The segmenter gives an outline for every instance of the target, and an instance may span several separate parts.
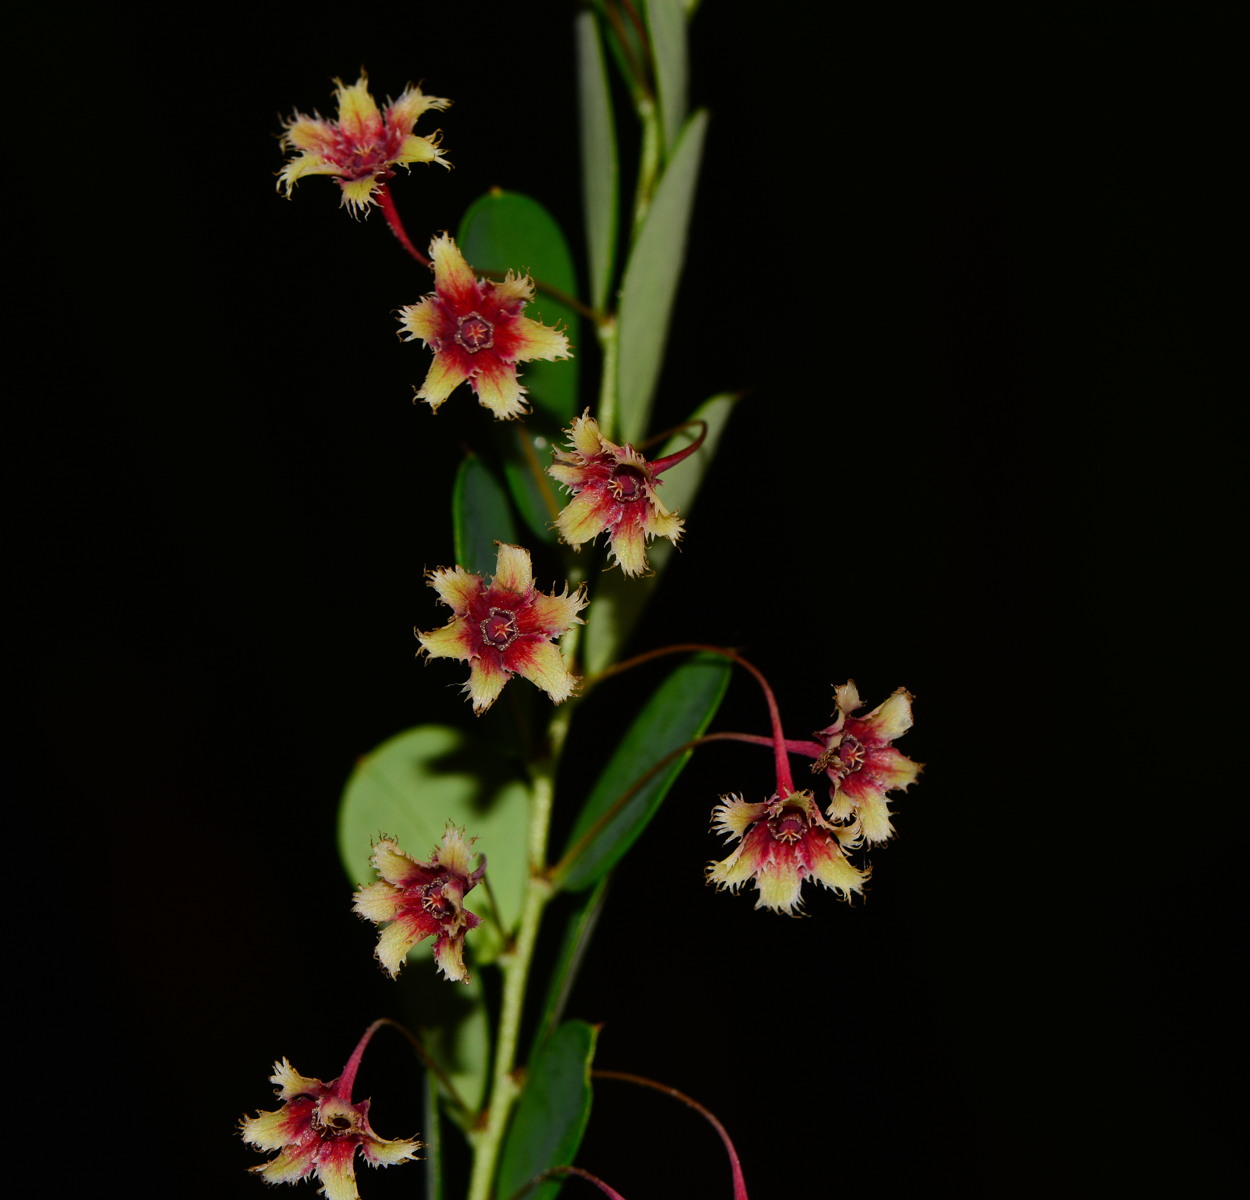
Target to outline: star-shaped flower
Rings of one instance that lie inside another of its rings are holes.
[[[467,380],[482,406],[490,408],[499,419],[511,419],[527,411],[523,388],[517,380],[517,362],[571,358],[566,334],[521,315],[524,308],[534,297],[534,285],[529,276],[517,277],[510,271],[502,283],[476,279],[454,241],[444,233],[434,238],[429,249],[435,275],[435,292],[399,312],[405,340],[422,339],[436,354],[417,399],[426,401],[435,412],[457,386]]]
[[[713,811],[713,830],[741,840],[739,845],[725,861],[710,864],[706,870],[707,881],[734,891],[754,879],[758,894],[756,908],[764,907],[794,915],[801,907],[801,885],[810,878],[848,899],[851,892],[860,892],[866,875],[848,863],[838,839],[839,831],[823,819],[810,791],[797,791],[782,797],[776,793],[763,803],[750,803],[737,796],[726,796]]]
[[[918,776],[923,766],[910,760],[890,744],[912,726],[911,695],[901,687],[866,716],[858,717],[851,715],[862,704],[854,681],[848,683],[835,689],[837,710],[833,724],[814,735],[827,749],[811,766],[814,773],[824,771],[831,781],[828,817],[839,822],[854,818],[868,843],[884,842],[894,833],[886,793],[908,787]]]
[[[539,592],[534,585],[530,554],[525,548],[498,542],[497,571],[488,586],[481,577],[458,566],[429,571],[427,581],[455,614],[451,622],[438,630],[417,633],[422,651],[432,658],[443,657],[471,661],[470,676],[465,688],[478,715],[490,707],[513,672],[521,675],[543,689],[557,705],[570,696],[577,682],[565,666],[559,650],[551,641],[584,621],[577,615],[588,602],[583,589],[558,595]]]
[[[372,1167],[387,1166],[415,1158],[423,1143],[415,1139],[387,1141],[373,1131],[368,1121],[369,1100],[351,1104],[351,1088],[356,1072],[352,1061],[339,1078],[328,1083],[299,1075],[285,1058],[275,1064],[271,1082],[278,1085],[277,1094],[284,1102],[279,1110],[243,1119],[240,1130],[244,1141],[263,1151],[279,1150],[277,1157],[252,1169],[268,1183],[295,1182],[315,1172],[322,1185],[322,1194],[331,1200],[358,1200],[354,1160],[357,1149]]]
[[[663,535],[676,544],[682,533],[684,523],[666,509],[656,494],[660,472],[685,457],[689,450],[652,463],[630,445],[619,446],[605,438],[588,410],[570,426],[570,450],[553,449],[554,460],[547,472],[571,491],[574,497],[558,516],[557,527],[564,540],[577,547],[607,530],[612,552],[625,575],[641,575],[647,568],[645,549],[648,538]]]
[[[315,112],[311,118],[297,111],[286,124],[281,143],[284,150],[298,151],[279,174],[279,184],[289,197],[295,182],[304,175],[317,174],[337,177],[342,191],[342,202],[355,213],[367,212],[376,192],[395,174],[394,167],[420,162],[435,162],[450,167],[438,145],[440,133],[424,137],[411,133],[415,122],[427,109],[446,110],[451,101],[424,95],[419,88],[410,86],[381,112],[369,92],[363,72],[355,84],[348,86],[335,79],[338,120],[323,119]]]
[[[419,862],[403,851],[393,838],[381,838],[369,860],[381,879],[358,890],[352,908],[364,918],[377,923],[391,922],[382,932],[374,955],[392,978],[396,977],[410,948],[427,937],[434,936],[433,957],[448,980],[469,982],[463,958],[465,933],[480,924],[480,918],[463,908],[464,896],[478,883],[486,869],[485,854],[475,871],[471,864],[471,840],[449,820],[440,846],[435,849],[430,862]]]

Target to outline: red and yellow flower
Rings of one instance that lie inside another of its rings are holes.
[[[381,934],[375,956],[392,978],[396,977],[411,947],[428,937],[434,937],[433,954],[436,962],[448,980],[469,982],[463,956],[464,935],[481,923],[479,917],[464,908],[464,896],[478,883],[487,868],[484,854],[477,869],[472,869],[472,840],[449,821],[440,846],[436,847],[429,863],[416,860],[400,849],[394,838],[381,838],[370,860],[381,880],[361,887],[354,898],[353,910],[364,918],[379,924],[390,922]]]
[[[859,871],[847,860],[839,839],[841,832],[822,817],[810,791],[800,791],[781,796],[778,792],[762,803],[748,803],[738,796],[726,796],[713,812],[713,829],[741,842],[728,858],[705,869],[708,882],[735,891],[744,884],[754,881],[758,894],[756,905],[793,915],[801,908],[801,886],[808,878],[848,899],[851,892],[860,892],[868,873]]]
[[[482,406],[490,408],[498,419],[512,419],[528,410],[516,375],[518,361],[567,359],[571,357],[566,334],[521,315],[524,308],[534,297],[534,285],[530,276],[517,277],[510,271],[501,283],[476,278],[452,238],[444,234],[434,237],[429,249],[435,275],[435,292],[399,312],[405,340],[423,340],[436,355],[417,397],[436,411],[456,387],[467,380]]]
[[[886,793],[907,787],[918,779],[922,767],[890,745],[913,725],[910,694],[901,687],[867,715],[858,717],[851,714],[862,705],[855,682],[850,682],[835,689],[837,710],[833,724],[815,734],[826,750],[812,765],[814,774],[824,770],[831,782],[828,817],[837,821],[854,820],[868,843],[883,843],[894,833]]]
[[[315,112],[311,118],[297,111],[285,125],[281,141],[283,149],[297,152],[279,174],[278,187],[284,187],[289,197],[296,180],[306,175],[336,176],[342,192],[342,203],[355,213],[366,212],[377,191],[395,174],[394,167],[432,161],[450,167],[438,145],[440,132],[424,137],[412,133],[416,121],[425,111],[446,109],[451,101],[424,95],[418,87],[408,86],[399,98],[380,110],[367,89],[367,77],[363,75],[350,87],[335,79],[338,120],[326,120]]]
[[[318,1079],[304,1077],[294,1070],[285,1058],[275,1064],[271,1081],[278,1086],[276,1093],[283,1103],[279,1110],[243,1119],[240,1131],[245,1142],[263,1151],[279,1150],[278,1156],[252,1170],[269,1183],[295,1182],[315,1173],[328,1200],[360,1200],[355,1179],[355,1157],[357,1150],[372,1167],[387,1166],[416,1158],[423,1143],[415,1139],[389,1140],[377,1136],[368,1121],[369,1099],[353,1105],[350,1095],[358,1053],[339,1078],[326,1085]]]
[[[490,707],[512,674],[520,674],[545,691],[554,703],[560,703],[572,693],[577,681],[566,667],[558,647],[551,641],[584,621],[577,615],[588,602],[583,589],[558,595],[539,592],[534,585],[530,554],[525,548],[499,542],[496,573],[488,586],[481,577],[459,567],[434,569],[426,577],[443,602],[453,610],[454,617],[445,627],[429,632],[417,632],[422,651],[432,658],[445,657],[471,662],[470,678],[464,687],[478,715]]]
[[[626,575],[640,575],[647,569],[646,542],[655,535],[668,537],[675,545],[683,532],[683,522],[666,508],[656,495],[660,473],[688,455],[695,446],[652,463],[630,445],[618,446],[603,436],[596,420],[585,413],[571,424],[569,450],[553,449],[554,463],[546,470],[574,495],[557,519],[557,527],[564,541],[577,547],[607,531],[612,553]]]

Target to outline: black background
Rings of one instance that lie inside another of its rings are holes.
[[[770,789],[768,756],[741,746],[699,754],[619,875],[568,1013],[601,1023],[598,1064],[659,1078],[705,1101],[731,1130],[755,1199],[950,1185],[977,1193],[1123,1181],[1127,1171],[1201,1170],[1174,1104],[1188,1054],[1152,1016],[1194,953],[1174,908],[1137,906],[1173,869],[1151,835],[1108,816],[1133,808],[1118,723],[1147,709],[1146,692],[1116,690],[1123,649],[1149,622],[1139,599],[1116,590],[1141,550],[1134,501],[1107,481],[1103,446],[1133,447],[1133,422],[1104,443],[1126,400],[1086,354],[1130,327],[1134,287],[1119,274],[1136,227],[1120,219],[1109,183],[1143,97],[1088,41],[1031,25],[864,25],[787,7],[774,19],[709,2],[693,23],[692,102],[712,109],[707,156],[656,420],[669,425],[714,391],[749,388],[636,648],[690,638],[739,645],[773,680],[792,737],[827,724],[834,685],[853,675],[871,705],[902,684],[916,694],[916,726],[899,747],[929,766],[896,807],[899,838],[878,854],[866,903],[811,895],[806,919],[789,920],[703,886],[702,865],[721,850],[706,828],[717,795]],[[429,355],[396,339],[393,310],[430,289],[378,216],[353,222],[329,181],[306,179],[288,204],[274,193],[280,112],[332,108],[330,79],[367,67],[379,98],[417,80],[455,105],[419,128],[442,127],[453,172],[420,167],[391,186],[418,245],[494,184],[535,195],[559,217],[581,261],[570,8],[258,10],[182,16],[176,29],[137,15],[44,33],[64,169],[40,206],[44,251],[30,309],[47,335],[18,523],[37,532],[28,542],[37,673],[22,694],[39,732],[29,793],[56,870],[48,912],[68,901],[31,986],[68,1019],[55,1039],[110,1140],[77,1165],[124,1170],[132,1195],[260,1196],[234,1123],[269,1102],[268,1064],[286,1054],[303,1073],[333,1077],[368,1021],[397,1011],[394,990],[370,960],[374,933],[353,917],[333,838],[337,797],[355,758],[398,730],[426,720],[472,722],[451,664],[418,667],[411,628],[439,620],[422,570],[452,561],[448,498],[461,447],[488,439],[489,414],[458,393],[435,418],[410,402]],[[631,1198],[729,1194],[721,1150],[698,1118],[658,1097],[601,1084],[580,1162]],[[406,1052],[366,1056],[359,1083],[383,1136],[411,1135],[421,1123]],[[586,704],[560,786],[583,790],[621,728],[612,712]],[[714,727],[766,730],[758,692],[738,679]],[[419,1167],[365,1175],[365,1198],[420,1194]]]

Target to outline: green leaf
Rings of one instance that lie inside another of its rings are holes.
[[[459,225],[457,243],[468,262],[478,271],[528,271],[537,282],[545,283],[569,295],[577,296],[576,274],[568,245],[554,218],[538,202],[522,194],[493,189],[472,204]],[[520,377],[535,407],[549,414],[561,426],[576,414],[578,389],[578,362],[575,349],[571,360],[520,363]],[[574,310],[539,289],[524,315],[548,325],[566,324],[570,341],[576,348],[580,335],[580,318]]]
[[[652,48],[662,125],[666,147],[670,153],[678,138],[687,111],[688,71],[687,20],[681,0],[645,0],[646,25]]]
[[[699,110],[688,119],[659,183],[625,269],[619,311],[619,359],[618,382],[619,424],[623,442],[637,443],[644,437],[661,368],[673,305],[685,257],[687,237],[708,118],[707,110]]]
[[[526,422],[495,422],[494,437],[503,461],[505,475],[511,495],[529,530],[543,542],[554,544],[558,537],[553,523],[562,505],[554,482],[544,469],[551,461],[551,444],[558,434],[537,415]]]
[[[369,863],[372,842],[384,833],[397,839],[401,848],[418,859],[426,860],[440,842],[448,819],[476,839],[475,852],[487,854],[490,885],[500,907],[499,920],[511,931],[519,919],[527,870],[526,852],[529,811],[529,789],[500,767],[490,748],[454,728],[425,724],[398,734],[359,760],[344,790],[339,813],[339,851],[349,877],[357,884],[372,882],[377,878]],[[483,924],[467,935],[477,963],[491,960],[499,940],[484,887],[470,893],[469,909],[483,918]],[[414,957],[430,960],[429,946],[422,942],[412,951]]]
[[[426,1184],[425,1189],[425,1200],[443,1200],[441,1115],[438,1097],[439,1089],[432,1072],[426,1070],[424,1074],[423,1099],[423,1120],[422,1127],[425,1144],[424,1151]]]
[[[502,1198],[510,1197],[537,1175],[554,1166],[572,1165],[588,1121],[592,1097],[590,1074],[598,1030],[584,1021],[570,1021],[560,1026],[548,1040],[534,1062],[511,1123],[501,1157],[496,1195]],[[549,1200],[559,1192],[562,1180],[546,1181],[526,1194],[534,1200]]]
[[[480,457],[470,453],[461,464],[454,483],[452,505],[454,544],[457,564],[480,576],[491,576],[495,570],[497,555],[496,540],[513,544],[517,542],[516,528],[505,490]]]
[[[586,671],[594,675],[614,661],[652,595],[676,548],[667,539],[656,538],[647,549],[648,559],[653,575],[627,579],[621,571],[603,572],[597,582],[584,636]],[[703,419],[708,423],[707,437],[699,450],[661,476],[660,496],[666,506],[688,520],[700,486],[715,454],[720,438],[737,398],[733,394],[723,393],[712,397],[699,406],[689,420]],[[686,430],[669,439],[654,457],[664,457],[690,444],[699,432],[697,428]]]
[[[700,653],[668,675],[635,719],[587,798],[566,844],[565,855],[571,852],[598,821],[639,778],[670,752],[702,734],[712,720],[727,689],[731,668],[729,659]],[[686,750],[639,788],[555,880],[560,888],[576,891],[593,884],[618,862],[650,822],[693,751]]]
[[[543,1012],[537,1026],[531,1051],[532,1058],[559,1023],[576,975],[603,906],[610,876],[605,874],[574,910],[569,917],[556,965],[550,977]]]
[[[613,270],[618,229],[619,166],[609,85],[597,19],[591,11],[583,11],[575,19],[582,177],[582,192],[590,282],[590,306],[600,313],[606,309]]]

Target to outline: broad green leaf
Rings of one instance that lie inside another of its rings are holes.
[[[688,81],[687,19],[681,0],[645,0],[646,23],[654,60],[661,119],[666,149],[670,156],[686,117]]]
[[[529,273],[538,283],[545,283],[571,296],[576,296],[577,286],[573,260],[565,239],[554,218],[538,202],[522,194],[493,189],[472,204],[459,225],[458,244],[467,261],[478,271]],[[563,425],[575,416],[578,392],[578,352],[580,318],[574,310],[539,289],[524,315],[548,325],[565,325],[575,356],[570,360],[522,362],[518,372],[533,404]]]
[[[454,483],[452,505],[454,544],[457,565],[484,577],[494,574],[497,557],[496,540],[516,545],[517,538],[515,525],[505,490],[479,456],[470,453],[461,464]]]
[[[606,309],[614,264],[617,235],[619,167],[609,85],[597,19],[591,11],[584,11],[575,18],[577,58],[583,202],[589,270],[591,307],[600,313]]]
[[[707,110],[699,110],[687,120],[659,183],[625,269],[619,311],[619,354],[618,387],[619,423],[623,442],[638,443],[645,435],[662,362],[672,310],[685,257],[688,232],[708,118]]]
[[[408,1026],[417,1032],[426,1050],[445,1072],[457,1096],[470,1109],[467,1114],[454,1105],[443,1087],[438,1085],[438,1092],[449,1099],[444,1108],[458,1126],[467,1131],[484,1102],[490,1062],[491,1033],[484,993],[479,974],[475,972],[466,984],[452,984],[434,970],[427,941],[414,948],[397,982],[400,1016]],[[470,895],[470,901],[478,895],[476,888]]]
[[[557,1028],[534,1061],[511,1123],[501,1156],[496,1195],[504,1199],[512,1196],[539,1173],[555,1166],[572,1165],[588,1121],[592,1097],[590,1074],[598,1030],[584,1021],[569,1021]],[[563,1181],[557,1179],[544,1182],[526,1194],[534,1200],[549,1200],[558,1193]]]
[[[397,839],[401,848],[418,859],[427,860],[441,840],[448,819],[477,839],[473,849],[488,856],[488,873],[504,927],[512,929],[519,918],[527,869],[526,852],[530,797],[526,786],[495,765],[499,758],[460,730],[438,725],[423,725],[398,734],[359,760],[344,790],[339,815],[339,851],[349,876],[357,885],[377,879],[369,863],[372,842],[384,833]],[[486,889],[480,887],[471,892],[467,904],[484,922],[467,936],[476,962],[490,961],[499,946]],[[430,959],[428,943],[421,943],[413,950],[413,957]]]
[[[554,544],[558,538],[553,523],[564,503],[558,493],[558,485],[544,471],[551,461],[551,444],[557,433],[536,414],[523,425],[520,421],[495,423],[494,434],[503,462],[505,475],[512,498],[528,529],[542,541]]]
[[[605,874],[594,888],[588,892],[569,916],[556,965],[549,979],[544,1009],[536,1029],[531,1052],[531,1059],[559,1024],[570,992],[604,903],[610,875]]]
[[[671,673],[651,697],[632,724],[584,804],[564,849],[567,855],[629,788],[663,757],[704,732],[714,716],[728,686],[731,662],[720,656],[698,654]],[[687,750],[643,784],[577,855],[556,881],[562,889],[577,891],[594,883],[618,862],[650,822],[693,751]]]
[[[585,662],[588,673],[595,674],[607,667],[617,656],[653,593],[675,549],[667,539],[657,538],[649,546],[647,552],[652,575],[629,579],[618,571],[603,572],[597,582],[585,632]],[[720,438],[736,400],[734,394],[722,393],[707,400],[694,411],[689,420],[703,419],[708,423],[707,437],[699,450],[660,477],[663,483],[659,494],[667,507],[687,520],[693,508],[698,489],[714,457]],[[653,457],[661,458],[690,444],[698,432],[697,428],[684,431],[669,439]]]

